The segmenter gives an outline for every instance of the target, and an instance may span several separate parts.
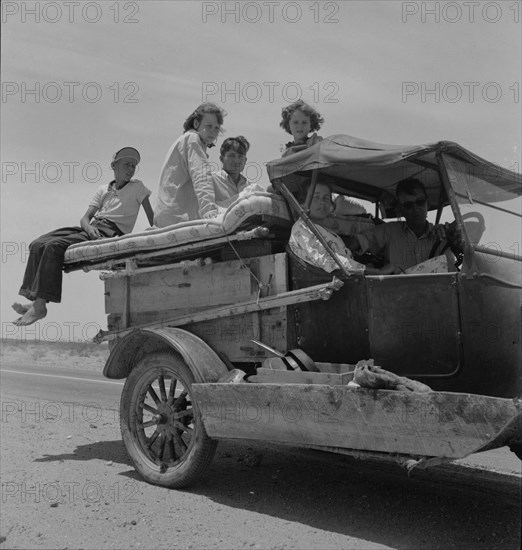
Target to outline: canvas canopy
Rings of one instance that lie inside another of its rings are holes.
[[[267,170],[272,183],[283,182],[293,193],[306,181],[310,179],[313,170],[319,170],[319,181],[328,181],[334,191],[379,203],[386,213],[391,215],[395,206],[395,187],[400,180],[410,177],[417,177],[424,183],[428,196],[428,206],[430,211],[448,203],[447,194],[441,179],[446,178],[453,190],[462,194],[467,189],[472,190],[474,195],[486,202],[498,202],[508,200],[522,194],[522,181],[519,174],[493,164],[475,155],[456,143],[445,141],[422,145],[385,145],[346,135],[334,135],[326,138],[317,144],[302,151],[268,163]]]

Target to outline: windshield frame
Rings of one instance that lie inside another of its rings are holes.
[[[498,187],[499,193],[512,194],[510,199],[517,199],[522,200],[522,191],[517,195],[492,181],[491,176],[486,176],[486,170],[489,166],[478,167],[464,159],[438,151],[437,156],[442,182],[448,195],[451,208],[456,219],[458,231],[462,235],[464,244],[473,250],[489,256],[499,257],[522,262],[522,254],[514,252],[509,252],[496,242],[496,247],[484,245],[473,240],[464,222],[462,207],[467,196],[470,204],[477,204],[512,216],[516,219],[522,220],[522,214],[496,205],[494,201],[481,200],[473,193],[475,190],[473,185],[474,181],[482,181],[494,187]],[[456,177],[457,169],[451,171],[451,163],[471,169],[462,172],[466,178],[466,194],[457,188],[457,184],[463,185]],[[517,173],[513,173],[513,179],[517,177]],[[520,251],[520,243],[518,243],[518,251]],[[476,170],[482,168],[482,173]]]

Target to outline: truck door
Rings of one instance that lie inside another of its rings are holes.
[[[437,273],[388,276],[387,277],[366,276],[368,308],[368,326],[370,349],[370,357],[374,358],[376,363],[386,369],[405,376],[420,376],[430,378],[448,377],[456,374],[461,363],[460,327],[456,273]]]

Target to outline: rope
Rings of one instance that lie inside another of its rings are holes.
[[[234,246],[229,238],[227,233],[224,234],[228,242],[234,253],[243,266],[249,271],[251,275],[255,280],[258,286],[258,290],[257,295],[256,302],[259,302],[260,297],[262,288],[265,286],[258,278],[254,273],[250,267],[250,266],[246,264]],[[267,286],[270,287],[270,280]]]

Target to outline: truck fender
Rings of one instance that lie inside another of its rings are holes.
[[[159,351],[174,351],[180,355],[194,375],[196,383],[215,382],[228,371],[227,367],[217,354],[201,339],[193,334],[182,329],[165,327],[165,328],[135,330],[120,340],[112,349],[103,371],[103,375],[110,379],[121,379],[126,378],[134,367],[145,355]]]

